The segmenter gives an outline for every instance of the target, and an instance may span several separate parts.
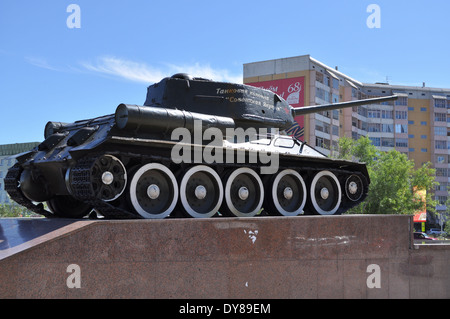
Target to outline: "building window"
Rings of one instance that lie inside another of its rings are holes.
[[[448,169],[446,168],[436,168],[436,176],[439,177],[447,177],[448,175]]]
[[[436,162],[440,164],[445,164],[446,157],[441,155],[437,155],[436,158]]]
[[[447,114],[445,113],[435,113],[435,121],[438,122],[446,122],[447,120]]]
[[[382,118],[385,119],[393,119],[393,111],[387,110],[382,110]]]
[[[316,81],[323,84],[323,77],[324,77],[322,73],[318,72],[316,72]]]
[[[434,129],[435,135],[443,136],[447,136],[447,128],[445,127],[439,127],[435,126]]]
[[[382,132],[390,133],[394,133],[394,125],[392,124],[382,124]]]
[[[333,77],[332,84],[334,89],[339,90],[339,80],[334,78]]]
[[[323,132],[329,134],[330,132],[330,125],[322,122],[323,121],[320,121],[316,120],[316,124],[315,129],[318,131]]]
[[[438,149],[447,149],[447,141],[436,140],[435,143],[435,148]]]
[[[415,138],[415,135],[414,134],[410,134],[409,133],[408,138],[413,139],[411,138]]]
[[[378,123],[369,123],[368,126],[368,132],[381,132],[381,125]]]
[[[415,122],[413,120],[409,120],[408,123],[410,125],[414,125]]]
[[[394,147],[394,139],[392,138],[383,138],[382,141],[382,146],[385,147]]]
[[[332,118],[336,120],[339,120],[339,110],[333,110],[332,113]]]
[[[370,118],[381,118],[381,114],[380,110],[368,110],[367,113],[367,117]]]
[[[316,147],[323,147],[324,145],[324,139],[320,137],[316,137]]]
[[[422,112],[426,112],[427,110],[427,108],[425,107],[421,107],[420,110]]]
[[[339,136],[339,127],[334,125],[332,127],[332,134],[336,136]]]
[[[435,106],[437,108],[446,108],[446,100],[444,99],[435,99],[434,107]]]
[[[408,133],[408,129],[407,125],[403,124],[396,124],[395,127],[395,133]]]
[[[415,149],[413,148],[409,148],[409,152],[415,152]]]
[[[407,111],[395,111],[395,118],[398,119],[407,119]]]
[[[408,111],[414,111],[414,107],[408,107]]]
[[[335,94],[332,94],[332,103],[339,103],[339,95]]]
[[[426,153],[428,152],[427,148],[421,148],[421,152]]]
[[[377,137],[370,137],[369,139],[371,140],[373,145],[376,146],[380,146],[381,144],[381,138]]]
[[[447,186],[450,184],[447,182],[440,182],[438,183],[440,184],[435,186],[435,191],[447,191]]]
[[[408,147],[408,139],[396,139],[396,147]]]
[[[427,124],[427,122],[425,121],[421,121],[421,125],[424,126],[428,125]]]
[[[361,106],[357,107],[357,113],[362,116],[366,117],[368,116],[367,112],[367,108],[363,107],[364,106]]]
[[[427,135],[421,135],[421,139],[427,139]]]
[[[439,203],[441,205],[445,205],[447,200],[447,196],[436,196],[435,198]]]
[[[395,105],[406,106],[407,106],[408,102],[408,101],[407,97],[400,97],[395,101]]]

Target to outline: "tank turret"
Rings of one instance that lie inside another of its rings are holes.
[[[148,87],[147,96],[144,105],[119,104],[114,114],[69,123],[48,122],[44,130],[44,141],[31,151],[16,156],[17,163],[9,170],[5,180],[5,188],[13,200],[33,211],[48,217],[80,218],[87,215],[109,218],[148,218],[189,217],[202,218],[218,216],[250,217],[260,215],[295,216],[305,214],[333,215],[342,213],[363,201],[367,194],[370,181],[365,164],[349,161],[330,159],[306,143],[279,133],[295,124],[294,117],[310,113],[394,100],[396,96],[298,108],[293,108],[283,99],[270,91],[241,84],[218,82],[177,74]]]
[[[296,116],[367,104],[375,104],[397,99],[397,96],[392,96],[322,105],[293,108],[283,99],[271,91],[246,85],[212,81],[201,78],[192,78],[185,74],[178,74],[148,87],[147,97],[144,106],[172,108],[194,112],[232,118],[238,127],[256,127],[273,127],[283,130],[290,128],[295,122],[294,117]]]

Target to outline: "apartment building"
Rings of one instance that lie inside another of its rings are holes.
[[[374,145],[383,151],[395,149],[405,154],[414,161],[417,168],[426,162],[431,162],[436,171],[436,179],[441,185],[434,191],[439,204],[436,210],[441,211],[446,209],[445,203],[448,196],[447,188],[450,184],[450,89],[438,88],[418,87],[391,85],[387,83],[363,83],[345,74],[314,59],[308,55],[244,64],[244,83],[272,90],[282,96],[294,107],[324,104],[392,95],[397,94],[400,98],[393,102],[388,102],[326,112],[315,113],[295,118],[300,127],[289,132],[328,155],[337,150],[337,140],[344,135],[357,140],[360,136],[368,136]]]
[[[0,204],[9,204],[12,202],[4,188],[4,179],[7,173],[9,168],[15,164],[15,160],[10,156],[31,150],[33,148],[39,144],[38,142],[31,142],[29,143],[24,143],[8,144],[0,145]]]

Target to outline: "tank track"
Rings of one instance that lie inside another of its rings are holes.
[[[22,174],[23,169],[17,162],[14,166],[9,169],[7,174],[4,180],[4,186],[11,199],[33,212],[45,216],[43,217],[52,218],[57,217],[52,213],[44,209],[44,204],[40,203],[36,205],[23,194],[19,187],[21,172]]]
[[[91,186],[91,168],[98,156],[93,155],[80,159],[75,166],[71,168],[72,172],[72,179],[70,184],[71,190],[71,195],[76,199],[90,205],[91,206],[107,219],[140,219],[141,217],[126,210],[112,205],[96,197],[96,196]]]
[[[67,185],[70,189],[69,191],[72,197],[81,202],[87,204],[107,219],[143,219],[143,217],[137,213],[133,213],[126,209],[126,205],[119,205],[120,207],[114,205],[97,197],[92,187],[92,183],[91,170],[96,160],[101,156],[105,155],[103,152],[90,154],[78,159],[75,165],[71,167],[71,178]],[[13,200],[30,210],[45,217],[50,218],[61,217],[44,209],[43,203],[37,205],[24,196],[19,187],[20,176],[23,170],[19,164],[15,164],[9,171],[5,179],[5,188]],[[159,162],[167,165],[169,159],[160,155],[144,155],[132,154],[125,152],[116,151],[111,153],[119,157],[135,157],[140,163]],[[217,171],[221,172],[225,169],[236,169],[240,165],[229,165],[226,167],[215,164],[210,166],[214,167]],[[334,172],[339,172],[342,174],[355,174],[364,180],[365,178],[361,173],[348,171],[344,169],[338,169]],[[286,162],[280,165],[280,169],[298,169],[299,167],[290,163]],[[315,167],[307,167],[303,166],[301,171],[314,173],[323,169]],[[245,164],[250,168],[256,169],[258,166],[254,164]],[[89,218],[95,218],[96,214],[90,213]],[[268,212],[264,211],[261,215],[267,215]],[[182,164],[178,169],[185,169]],[[173,217],[177,217],[175,211]]]

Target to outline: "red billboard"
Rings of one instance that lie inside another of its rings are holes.
[[[297,77],[295,78],[283,79],[252,83],[246,83],[249,85],[269,90],[277,94],[288,102],[291,106],[295,108],[304,106],[304,87],[305,77]],[[299,139],[303,140],[304,130],[304,116],[299,116],[295,118],[297,125],[285,131],[289,134],[294,136]]]
[[[423,205],[422,209],[421,209],[414,214],[414,222],[426,222],[427,217],[426,206],[426,190],[417,190],[415,186],[413,189],[415,196],[422,201]]]

